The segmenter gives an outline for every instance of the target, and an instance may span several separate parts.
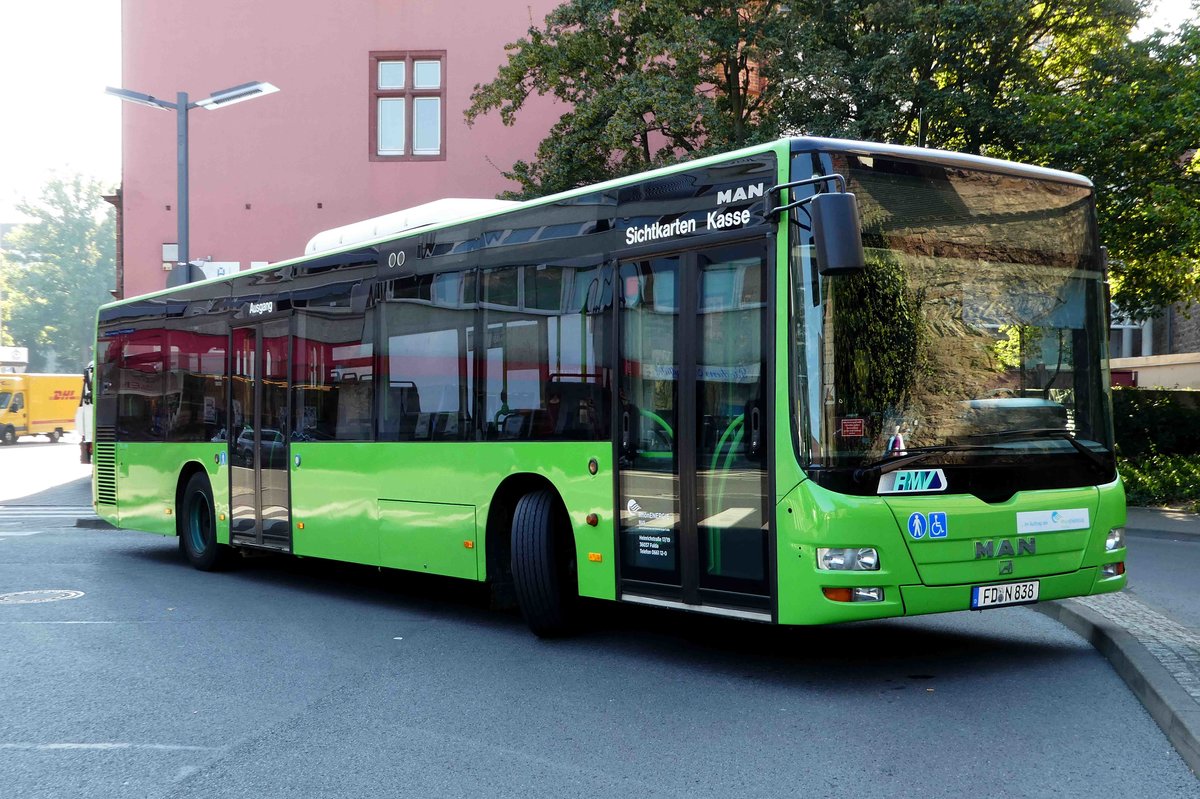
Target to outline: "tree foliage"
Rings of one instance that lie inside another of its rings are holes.
[[[1038,123],[1027,116],[1027,97],[1068,90],[1082,62],[1091,54],[1120,46],[1140,15],[1136,0],[892,0],[802,0],[791,7],[799,38],[797,49],[780,54],[780,71],[792,77],[778,110],[787,128],[817,134],[905,144],[920,144],[972,153],[1009,152]]]
[[[517,162],[507,174],[521,185],[511,196],[536,196],[786,134],[825,135],[929,146],[1018,159],[1087,174],[1098,188],[1100,235],[1111,251],[1117,305],[1132,316],[1147,316],[1172,303],[1200,301],[1200,197],[1194,153],[1200,142],[1200,37],[1193,25],[1137,43],[1128,38],[1147,5],[1143,0],[808,0],[748,3],[717,0],[568,0],[509,48],[508,60],[493,81],[475,88],[467,119],[495,111],[510,126],[530,95],[547,95],[563,102],[567,111],[538,147],[534,160]]]
[[[1102,238],[1110,250],[1115,299],[1122,312],[1134,318],[1152,317],[1171,304],[1200,302],[1200,159],[1200,27],[1183,25],[1173,37],[1161,34],[1093,55],[1072,91],[1033,98],[1030,104],[1042,127],[1017,152],[1025,158],[1090,175],[1097,185],[1098,215]]]
[[[773,137],[778,131],[767,112],[770,97],[756,90],[761,80],[772,81],[773,54],[783,47],[788,34],[787,18],[777,0],[749,4],[719,0],[570,0],[547,15],[544,28],[531,27],[525,37],[507,47],[509,58],[491,83],[476,86],[466,116],[470,123],[484,113],[498,111],[504,123],[510,125],[531,94],[548,95],[565,104],[565,112],[539,146],[533,162],[518,161],[506,175],[522,186],[516,196],[536,196],[643,170],[716,149],[726,149]]]
[[[34,220],[17,228],[6,239],[6,261],[3,265],[4,281],[4,343],[29,347],[31,371],[44,370],[55,364],[58,370],[80,371],[90,358],[96,311],[110,296],[114,272],[115,228],[113,209],[103,201],[101,184],[78,175],[68,178],[53,178],[45,185],[40,199],[17,206],[19,211]]]

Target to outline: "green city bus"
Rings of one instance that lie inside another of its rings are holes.
[[[239,552],[275,552],[485,581],[498,606],[517,604],[535,634],[569,631],[581,596],[782,624],[814,624],[996,607],[1119,590],[1125,585],[1124,493],[1115,468],[1107,354],[1105,259],[1097,234],[1093,186],[1078,175],[969,155],[835,139],[791,138],[521,203],[445,200],[316,235],[300,258],[105,305],[99,312],[96,350],[95,499],[97,512],[115,525],[174,537],[194,567],[215,570]]]

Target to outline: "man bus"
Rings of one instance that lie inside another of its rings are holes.
[[[1105,331],[1105,277],[1091,183],[1077,175],[967,155],[851,141],[796,137],[522,203],[441,202],[320,234],[302,258],[107,305],[99,313],[96,359],[96,507],[113,524],[177,537],[189,562],[215,570],[237,551],[265,550],[487,581],[497,599],[515,598],[534,633],[552,635],[568,630],[578,597],[601,598],[781,624],[811,624],[994,607],[1118,590],[1125,584],[1124,494],[1115,470]]]

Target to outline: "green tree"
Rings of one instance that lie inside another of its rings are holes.
[[[1175,35],[1158,34],[1094,56],[1071,91],[1029,99],[1041,127],[1017,152],[1030,160],[1087,174],[1096,183],[1100,234],[1110,253],[1114,291],[1113,298],[1123,313],[1138,319],[1154,316],[1170,305],[1200,303],[1200,159],[1200,26],[1182,25]]]
[[[778,110],[785,128],[811,133],[903,144],[919,144],[973,153],[1008,154],[1039,125],[1028,113],[1026,98],[1068,91],[1091,55],[1121,47],[1141,14],[1139,0],[896,0],[884,4],[873,0],[799,0],[789,6],[798,34],[797,48],[781,54],[777,72],[790,76]]]
[[[518,161],[506,175],[521,184],[516,197],[541,195],[792,132],[936,147],[1016,159],[1083,173],[1097,185],[1100,233],[1111,254],[1115,303],[1127,314],[1145,318],[1173,303],[1200,301],[1200,172],[1195,156],[1200,138],[1200,35],[1193,25],[1137,43],[1128,38],[1147,4],[1142,0],[805,0],[749,3],[693,0],[569,0],[509,47],[509,59],[492,82],[475,88],[467,119],[495,111],[510,125],[531,94],[550,95],[569,107],[529,162]]]
[[[14,230],[6,240],[5,288],[4,301],[5,336],[11,344],[30,348],[30,371],[44,370],[53,364],[62,371],[80,371],[90,358],[96,310],[110,295],[114,272],[115,228],[113,209],[104,202],[100,183],[78,175],[68,178],[53,178],[46,184],[38,201],[21,203],[17,210],[34,220]]]
[[[517,197],[537,196],[635,172],[704,153],[769,139],[778,133],[768,112],[773,93],[759,91],[760,85],[780,86],[771,70],[790,33],[785,6],[775,0],[747,4],[725,0],[570,0],[549,13],[542,28],[531,27],[525,37],[507,46],[508,59],[492,82],[476,86],[466,115],[468,123],[493,110],[510,126],[530,95],[549,95],[568,107],[538,148],[535,161],[518,161],[506,175],[522,185]]]

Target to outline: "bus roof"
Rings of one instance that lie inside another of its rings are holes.
[[[1079,174],[982,156],[919,147],[823,137],[802,136],[786,138],[701,158],[533,199],[516,202],[481,199],[454,199],[433,202],[318,233],[310,240],[306,249],[323,246],[332,238],[347,239],[347,231],[389,230],[376,236],[355,241],[344,240],[335,245],[230,275],[219,276],[108,303],[100,308],[115,307],[134,300],[167,295],[187,286],[227,281],[233,277],[270,271],[280,267],[353,251],[402,237],[407,233],[430,232],[446,227],[558,202],[722,162],[786,148],[792,153],[811,152],[833,152],[867,156],[885,156],[1071,184],[1093,188],[1092,181]]]

